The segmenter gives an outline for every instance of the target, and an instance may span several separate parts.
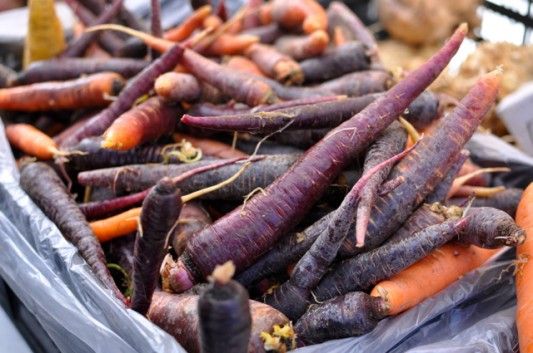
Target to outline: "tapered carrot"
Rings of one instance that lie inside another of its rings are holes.
[[[246,54],[250,59],[254,61],[265,74],[283,83],[294,84],[300,84],[303,82],[304,78],[303,72],[299,64],[289,57],[279,52],[275,48],[262,44],[254,44],[247,49]]]
[[[281,26],[288,29],[302,29],[306,33],[311,33],[317,30],[327,30],[328,21],[326,13],[320,4],[314,0],[274,0],[272,3],[272,19]]]
[[[215,40],[204,50],[207,55],[217,56],[232,55],[237,55],[242,54],[252,45],[259,42],[259,37],[253,35],[245,34],[233,35],[235,34],[222,34]]]
[[[232,56],[223,64],[230,68],[254,75],[259,76],[264,76],[263,72],[260,69],[254,62],[250,60],[243,56]]]
[[[329,38],[328,33],[322,30],[318,30],[306,36],[285,36],[280,38],[276,41],[275,46],[279,51],[288,55],[297,60],[301,60],[321,55],[326,49],[329,42]]]
[[[483,249],[473,245],[467,246],[452,243],[444,245],[416,263],[389,279],[379,283],[371,290],[371,295],[375,297],[381,297],[385,300],[387,315],[395,315],[416,305],[447,287],[468,272],[478,267],[499,251],[499,249]],[[431,278],[431,281],[424,281],[423,278]]]
[[[9,142],[13,146],[27,154],[42,160],[48,160],[53,158],[60,153],[54,140],[33,126],[28,124],[15,124],[7,126],[5,131]]]
[[[158,77],[154,84],[154,88],[157,94],[162,98],[170,102],[194,102],[200,99],[202,94],[202,86],[194,76],[185,73],[169,72]]]
[[[467,31],[466,25],[462,25],[447,43],[427,62],[362,111],[332,131],[305,154],[284,174],[268,187],[265,192],[257,194],[242,207],[228,214],[202,231],[190,241],[177,264],[176,279],[177,291],[187,290],[195,283],[211,273],[215,265],[232,259],[239,271],[252,264],[254,260],[274,245],[281,235],[289,231],[307,212],[347,164],[386,128],[440,73],[457,50]],[[220,246],[214,244],[226,244]]]
[[[139,105],[117,118],[105,132],[103,138],[102,147],[118,150],[125,150],[133,148],[143,143],[155,140],[161,136],[172,133],[176,124],[180,109],[166,104],[159,97],[154,97]]]
[[[176,42],[182,41],[189,37],[195,30],[202,26],[204,19],[211,14],[212,9],[210,5],[204,5],[196,10],[186,19],[182,23],[176,27],[169,30],[164,33],[163,38],[169,40]]]
[[[110,102],[106,96],[114,96],[121,90],[124,85],[124,81],[122,77],[115,73],[100,73],[77,79],[61,82],[52,82],[36,83],[31,85],[0,89],[0,109],[19,111],[42,111],[51,110],[74,109],[103,106],[107,106]]]

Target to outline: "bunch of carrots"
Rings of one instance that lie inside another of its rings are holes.
[[[524,265],[518,271],[519,305],[527,305],[529,243],[531,190],[490,186],[490,173],[506,173],[507,168],[482,169],[473,163],[464,147],[496,99],[501,77],[500,68],[482,75],[458,105],[445,108],[440,96],[426,90],[455,54],[468,31],[463,24],[429,60],[397,82],[382,65],[374,38],[351,10],[335,0],[326,10],[315,0],[252,0],[230,17],[222,0],[216,9],[200,1],[193,1],[194,12],[176,27],[162,30],[158,2],[152,1],[151,27],[140,22],[117,0],[108,5],[102,0],[67,0],[85,29],[62,52],[47,60],[34,62],[20,73],[0,69],[0,110],[5,111],[7,138],[20,158],[21,186],[78,250],[101,282],[117,298],[173,335],[190,352],[239,352],[284,351],[300,346],[369,333],[381,319],[403,312],[444,289],[466,273],[482,265],[505,246],[517,246]],[[518,325],[524,352],[533,350],[524,314]]]

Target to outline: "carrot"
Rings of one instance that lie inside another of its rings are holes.
[[[174,130],[179,112],[178,108],[165,104],[162,100],[157,97],[153,97],[118,117],[105,132],[103,136],[102,147],[118,150],[127,150],[147,142],[154,141],[165,134],[169,134]]]
[[[101,134],[107,129],[118,116],[130,109],[134,102],[141,96],[146,93],[152,88],[155,81],[158,76],[172,69],[183,54],[183,48],[177,45],[166,52],[132,79],[128,83],[119,96],[109,107],[90,119],[81,127],[65,140],[62,145],[66,147],[75,145],[84,138]]]
[[[162,98],[168,101],[181,102],[183,101],[188,102],[193,102],[199,100],[202,94],[202,88],[197,79],[193,76],[188,74],[172,72],[167,73],[159,76],[155,82],[154,88],[157,94]]]
[[[402,176],[405,181],[386,195],[379,197],[372,211],[372,215],[365,241],[365,248],[356,248],[353,243],[345,242],[340,252],[341,256],[351,256],[374,248],[385,241],[409,216],[412,212],[433,190],[453,164],[454,159],[449,157],[459,153],[492,105],[497,94],[502,71],[496,70],[481,77],[462,100],[460,105],[442,119],[432,134],[420,142],[414,152],[397,164],[389,176],[389,180]]]
[[[74,13],[80,20],[85,26],[90,26],[96,22],[97,18],[84,6],[75,0],[65,0],[65,3],[71,8]],[[104,50],[114,55],[120,48],[123,44],[123,41],[119,37],[112,33],[102,33],[98,38],[98,42]]]
[[[175,295],[163,292],[154,293],[152,304],[148,313],[148,318],[153,322],[171,335],[190,353],[200,353],[199,330],[198,303],[198,295],[192,294]],[[274,325],[283,325],[288,323],[288,319],[283,314],[272,308],[262,303],[250,299],[249,304],[252,322],[249,346],[249,352],[260,352],[264,351],[264,344],[260,337],[262,332],[272,332]]]
[[[394,121],[370,147],[366,153],[364,163],[363,172],[367,172],[382,162],[401,152],[404,148],[407,141],[407,134],[401,125]],[[356,212],[356,230],[355,234],[356,238],[357,246],[364,246],[364,241],[372,208],[375,204],[379,187],[385,181],[392,168],[391,164],[372,176],[365,188],[361,193]]]
[[[285,282],[264,297],[264,302],[279,310],[292,320],[297,320],[305,311],[311,303],[311,291],[318,283],[336,257],[337,252],[348,233],[349,228],[354,223],[353,210],[357,205],[362,191],[375,175],[405,156],[412,148],[405,151],[375,165],[364,173],[346,196],[330,221],[327,228],[316,240],[311,247],[297,263],[291,273],[289,280]]]
[[[215,8],[215,13],[221,20],[225,22],[228,20],[228,16],[225,0],[220,0],[218,3],[216,10]]]
[[[327,33],[321,29],[317,31],[313,32],[306,36],[288,36],[280,37],[275,43],[275,47],[281,52],[288,55],[296,60],[303,60],[321,55],[326,49],[329,43],[329,37]]]
[[[156,37],[162,37],[163,35],[163,31],[161,23],[161,9],[160,4],[158,0],[151,0],[151,22],[150,20],[151,26],[151,34]]]
[[[244,353],[248,352],[248,348],[251,332],[252,318],[250,312],[248,292],[238,283],[231,280],[235,269],[234,265],[230,262],[223,265],[217,266],[210,277],[210,284],[205,291],[202,292],[198,300],[198,307],[200,338],[200,351],[206,353],[227,352]]]
[[[407,238],[416,233],[430,226],[436,225],[441,223],[448,219],[460,217],[463,213],[462,209],[458,207],[445,207],[438,203],[429,204],[424,203],[410,215],[404,223],[387,241],[388,243],[393,242],[397,242]]]
[[[74,41],[70,43],[66,50],[61,53],[59,57],[64,58],[74,57],[78,57],[82,56],[91,44],[98,38],[99,34],[94,32],[92,33],[84,33],[78,38]],[[90,24],[91,26],[103,24],[110,22],[118,13],[122,7],[123,0],[115,0],[108,8],[103,11],[95,21]]]
[[[246,13],[242,21],[242,27],[244,30],[261,26],[260,13],[260,9],[264,2],[263,0],[248,0],[246,3]]]
[[[304,344],[314,344],[323,342],[332,339],[342,338],[362,335],[373,330],[379,321],[386,316],[386,303],[380,298],[372,297],[365,293],[361,292],[353,292],[310,307],[308,311],[296,322],[294,329],[299,341]]]
[[[171,233],[169,242],[171,245],[175,253],[179,256],[183,251],[188,241],[200,230],[212,223],[211,218],[205,209],[197,202],[190,202],[183,205],[178,221],[175,228]]]
[[[244,72],[249,73],[256,76],[265,76],[261,71],[259,67],[252,61],[243,56],[232,56],[223,64],[230,68]]]
[[[333,38],[333,44],[337,47],[344,45],[350,42],[347,37],[343,30],[340,26],[334,26],[332,32],[330,27],[329,35]]]
[[[278,24],[272,23],[274,24],[270,24],[258,27],[247,29],[241,33],[246,34],[253,35],[259,37],[261,43],[267,44],[271,44],[273,43],[284,34],[281,30],[277,25]]]
[[[130,210],[106,219],[92,222],[90,224],[92,231],[100,242],[105,242],[120,236],[126,235],[132,232],[136,231],[138,224],[138,220],[137,220],[141,213],[141,208],[134,208]]]
[[[280,82],[287,84],[301,84],[304,78],[302,70],[298,63],[287,56],[278,52],[275,48],[262,44],[255,44],[247,48],[246,55],[257,64],[260,69],[268,76],[273,78]]]
[[[33,126],[28,124],[13,124],[7,126],[5,131],[7,138],[11,145],[31,156],[43,160],[48,160],[52,159],[60,153],[54,140]]]
[[[143,315],[147,313],[157,282],[159,269],[162,263],[168,241],[168,235],[174,224],[177,220],[181,210],[181,194],[172,181],[167,178],[163,178],[149,193],[143,203],[140,216],[140,227],[136,238],[134,254],[133,281],[133,292],[131,302],[131,308]]]
[[[272,3],[272,19],[284,28],[292,30],[297,29],[302,29],[306,33],[311,33],[317,30],[327,30],[328,22],[325,11],[319,3],[314,0],[274,0]]]
[[[195,147],[200,149],[204,155],[209,156],[220,158],[241,158],[247,156],[247,154],[237,149],[233,148],[229,145],[214,140],[203,138],[199,138],[184,134],[180,133],[174,133],[173,137],[176,142],[180,142],[184,140],[189,142]]]
[[[110,71],[115,72],[126,78],[134,76],[149,64],[143,60],[112,58],[101,59],[91,58],[66,58],[64,59],[56,59],[45,61],[40,61],[32,63],[27,69],[18,74],[13,81],[13,85],[25,85],[39,82],[50,81],[58,81],[76,78],[82,75],[92,74],[105,71]]]
[[[517,266],[516,277],[517,313],[516,318],[520,351],[526,353],[533,352],[533,331],[529,329],[533,318],[531,307],[531,294],[532,280],[531,282],[532,273],[531,258],[533,258],[533,213],[531,200],[533,196],[533,184],[529,184],[523,194],[517,209],[516,219],[518,226],[524,229],[527,237],[526,242],[517,248]]]
[[[181,118],[181,122],[187,125],[199,128],[223,131],[233,131],[257,133],[266,133],[278,130],[290,123],[284,130],[303,129],[331,128],[337,126],[359,112],[383,94],[379,93],[348,98],[342,97],[332,97],[326,101],[315,101],[307,100],[308,104],[297,105],[288,108],[274,109],[274,104],[265,108],[258,107],[253,111],[246,111],[220,116],[193,116],[194,110],[190,111]],[[407,109],[410,113],[408,118],[412,121],[430,121],[429,116],[433,117],[437,107],[430,99],[426,99],[427,95],[435,96],[425,92],[414,100]],[[422,106],[429,105],[425,110]]]
[[[169,40],[176,42],[182,41],[189,37],[193,32],[201,26],[205,18],[211,14],[212,9],[210,5],[204,5],[197,9],[187,18],[178,26],[169,30],[164,33],[163,38]]]
[[[205,229],[190,242],[177,264],[178,290],[186,290],[195,282],[208,275],[215,265],[231,259],[239,270],[247,267],[258,257],[273,245],[278,239],[301,219],[325,190],[328,184],[339,174],[342,169],[404,110],[435,78],[446,65],[457,49],[466,32],[465,26],[461,26],[447,44],[425,64],[391,89],[389,92],[331,132],[329,136],[320,141],[284,174],[268,187],[264,194],[258,194],[241,209],[235,210]],[[358,139],[353,139],[353,131],[357,131]],[[223,242],[230,246],[215,246]],[[276,207],[271,207],[275,199]]]
[[[271,2],[267,2],[260,6],[259,15],[260,21],[262,25],[268,25],[273,22],[272,21],[272,7],[273,3]]]
[[[328,273],[322,279],[313,292],[318,301],[323,301],[350,292],[360,290],[367,290],[380,281],[391,277],[427,255],[432,251],[445,244],[464,230],[470,222],[469,218],[458,219],[449,219],[440,224],[428,227],[397,242],[389,242],[378,248],[341,262]]]
[[[444,289],[470,271],[480,266],[500,249],[482,249],[473,245],[467,246],[453,243],[449,243],[433,251],[427,256],[389,279],[382,281],[375,285],[370,294],[374,297],[381,297],[385,302],[385,315],[395,315],[415,306]],[[431,281],[424,281],[423,278],[431,278]]]
[[[277,99],[269,85],[254,77],[234,71],[205,58],[205,57],[190,50],[185,50],[181,63],[195,76],[200,80],[207,82],[233,98],[237,101],[242,102],[252,107],[257,105],[273,103]]]
[[[484,248],[494,249],[504,246],[516,246],[522,244],[526,238],[523,230],[517,226],[512,217],[500,210],[487,207],[480,208],[474,207],[468,210],[466,214],[471,220],[464,232],[458,236],[458,241],[465,244],[472,244]]]
[[[425,202],[428,203],[440,202],[443,203],[447,200],[447,195],[457,175],[465,162],[469,156],[469,152],[466,150],[462,150],[455,158],[454,162],[441,182],[437,185],[432,193],[426,197]]]
[[[472,203],[472,207],[490,207],[499,209],[507,213],[514,218],[518,204],[523,193],[523,189],[513,188],[509,188],[492,196],[487,198],[475,198]],[[455,205],[463,205],[468,202],[468,198],[453,198],[448,200],[448,203]]]
[[[373,62],[380,64],[377,42],[372,34],[352,10],[343,3],[339,1],[332,1],[327,10],[327,17],[329,24],[332,28],[339,27],[343,29],[343,33],[347,35],[350,40],[354,41],[358,41],[365,45],[368,49]]]
[[[204,19],[202,24],[203,26],[203,28],[209,28],[216,29],[220,28],[223,24],[224,22],[215,14],[211,14]]]
[[[119,16],[119,20],[126,25],[131,28],[138,30],[144,30],[144,26],[137,17],[130,12],[125,6],[122,6],[120,10]],[[91,11],[95,14],[100,14],[104,10],[105,2],[101,0],[77,0],[80,2]]]
[[[259,38],[255,36],[247,34],[240,34],[236,35],[232,34],[221,34],[217,39],[204,50],[201,51],[206,53],[205,54],[214,56],[233,55],[238,55],[242,54],[251,46],[259,42]]]
[[[120,25],[112,24],[105,24],[101,25],[92,26],[85,31],[90,33],[92,32],[103,31],[107,34],[106,30],[112,30],[131,35],[139,39],[152,49],[160,53],[164,53],[177,44],[172,41],[154,36],[143,32],[134,30]]]
[[[83,140],[77,145],[71,149],[66,151],[67,153],[72,150],[81,153],[73,153],[69,155],[66,166],[70,169],[78,171],[82,171],[103,168],[115,167],[133,164],[150,163],[160,163],[173,164],[187,162],[198,157],[199,151],[194,151],[194,147],[183,144],[151,145],[143,146],[124,151],[118,151],[105,148],[102,148],[102,137],[97,138],[88,138]]]
[[[105,257],[101,247],[84,217],[71,196],[65,188],[63,183],[51,167],[39,162],[25,165],[21,170],[20,184],[23,189],[44,213],[48,217],[54,222],[65,237],[69,241],[75,246],[94,272],[97,278],[120,300],[125,302],[125,298],[116,286],[106,266]]]
[[[326,51],[323,55],[315,58],[310,58],[303,61],[300,64],[306,83],[311,82],[323,81],[336,78],[348,73],[356,71],[368,70],[370,67],[370,61],[365,48],[361,43],[355,42],[350,42],[340,46],[336,47]]]
[[[38,111],[51,110],[74,109],[103,106],[110,104],[106,96],[112,96],[117,94],[122,88],[124,84],[124,80],[120,75],[113,73],[99,73],[73,80],[61,82],[52,82],[36,83],[31,85],[0,89],[0,109],[19,111]]]

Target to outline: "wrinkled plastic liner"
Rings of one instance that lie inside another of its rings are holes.
[[[142,316],[126,308],[99,284],[84,261],[73,246],[63,238],[56,226],[51,222],[19,187],[17,170],[0,122],[0,255],[0,275],[23,303],[34,315],[60,350],[66,352],[185,352],[174,339]],[[374,331],[364,336],[333,341],[296,350],[302,353],[321,352],[411,352],[510,352],[517,346],[514,319],[515,306],[512,261],[493,261],[493,262],[467,275],[445,290],[403,314],[383,320]]]

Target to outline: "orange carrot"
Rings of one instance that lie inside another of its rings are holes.
[[[104,242],[133,232],[137,230],[138,219],[141,212],[141,207],[138,207],[109,218],[92,222],[90,223],[92,231],[100,242]]]
[[[278,39],[275,44],[276,48],[281,52],[288,55],[296,60],[300,60],[321,55],[326,49],[329,42],[329,36],[325,31],[319,30],[305,36],[285,36]]]
[[[47,135],[33,126],[28,124],[13,124],[6,127],[6,135],[11,145],[31,156],[43,160],[49,160],[59,153],[59,151],[55,142],[52,138]]]
[[[203,28],[211,28],[216,29],[221,26],[224,22],[217,16],[213,14],[212,14],[208,16],[203,20]]]
[[[236,158],[247,157],[248,155],[241,151],[233,148],[229,145],[213,140],[202,138],[198,138],[183,134],[179,133],[175,133],[173,137],[176,142],[181,142],[182,140],[186,140],[191,143],[195,147],[201,149],[203,155],[212,156],[225,159],[232,158]]]
[[[271,23],[272,23],[272,2],[267,2],[260,7],[259,14],[259,18],[262,25],[267,25]]]
[[[73,80],[58,82],[55,81],[51,82],[37,83],[29,85],[10,88],[0,89],[0,109],[19,111],[42,111],[51,110],[74,109],[109,105],[110,101],[106,96],[114,96],[121,90],[124,85],[124,80],[119,74],[108,72],[106,73],[100,73]]]
[[[328,23],[326,12],[320,4],[314,0],[274,0],[272,3],[272,19],[281,26],[288,29],[298,29],[302,28],[305,33],[311,33],[317,30],[326,30]]]
[[[533,353],[533,331],[532,327],[533,319],[533,264],[531,261],[533,258],[533,183],[530,183],[523,194],[517,210],[516,217],[517,225],[523,228],[526,233],[526,241],[521,245],[517,247],[517,266],[516,277],[517,313],[516,320],[519,340],[520,352],[525,353]]]
[[[169,30],[165,32],[163,38],[169,40],[176,42],[182,41],[189,37],[195,30],[201,27],[204,21],[211,13],[212,9],[210,5],[205,5],[197,9],[195,12],[194,12],[178,26]]]
[[[336,26],[333,30],[333,42],[336,47],[340,46],[348,42],[348,39],[347,39],[345,34],[340,26]]]
[[[264,77],[264,75],[256,64],[252,61],[242,56],[231,56],[224,64],[228,67],[233,69],[254,75]]]
[[[220,56],[227,55],[236,55],[241,54],[249,47],[253,44],[259,42],[259,37],[253,35],[243,34],[239,35],[227,34],[222,34],[205,50],[208,55]]]
[[[450,243],[434,251],[428,256],[389,279],[378,283],[371,292],[372,296],[384,298],[387,304],[388,315],[395,315],[417,305],[428,297],[432,296],[447,287],[468,272],[480,266],[500,249],[483,249],[472,245],[468,246]],[[431,281],[427,281],[430,277]]]
[[[99,25],[88,28],[86,32],[98,31],[103,30],[113,30],[126,33],[139,39],[143,41],[145,45],[158,52],[162,53],[172,48],[175,44],[173,41],[161,38],[155,37],[149,34],[139,31],[128,28],[120,25],[112,24],[106,24],[104,25]]]

